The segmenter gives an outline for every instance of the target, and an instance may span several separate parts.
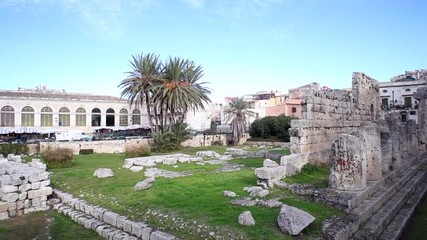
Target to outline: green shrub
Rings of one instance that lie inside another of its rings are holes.
[[[43,151],[41,154],[42,159],[44,160],[49,168],[63,168],[68,167],[72,165],[73,155],[73,151],[72,149],[64,148],[58,148],[54,149],[48,148],[48,149]]]
[[[155,152],[166,152],[176,150],[175,136],[174,135],[172,132],[166,132],[164,133],[158,132],[153,135],[153,143],[151,147],[151,149]]]
[[[11,143],[7,144],[1,144],[0,147],[0,154],[2,154],[6,157],[9,154],[21,155],[22,154],[28,154],[29,150],[28,146],[25,144],[20,144]]]
[[[223,142],[219,140],[214,140],[216,141],[212,141],[211,145],[214,146],[223,146]]]
[[[86,155],[93,154],[94,153],[93,149],[80,149],[79,154],[80,155]]]
[[[133,146],[128,147],[125,149],[125,153],[126,157],[132,158],[135,157],[140,157],[149,156],[151,155],[151,151],[149,147],[145,145],[141,145],[137,146],[135,145]]]

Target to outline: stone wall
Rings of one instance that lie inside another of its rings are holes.
[[[47,197],[52,194],[52,189],[50,186],[50,179],[49,174],[46,170],[46,165],[36,160],[28,164],[20,163],[20,156],[10,157],[9,155],[8,159],[2,158],[0,160],[0,220],[2,220],[36,211],[43,211],[48,209],[47,201]],[[18,162],[10,161],[12,160],[19,160]]]
[[[128,139],[124,140],[119,140],[97,141],[87,142],[83,141],[63,142],[41,142],[38,144],[29,144],[30,151],[29,154],[34,155],[47,149],[48,148],[54,149],[59,148],[67,148],[72,149],[75,155],[79,154],[80,150],[85,149],[93,149],[93,153],[121,153],[125,152],[126,148],[134,146],[144,145],[148,146],[152,143],[152,139]],[[198,135],[182,143],[182,147],[190,147],[211,146],[214,141],[220,141],[224,147],[227,143],[227,135],[223,134],[224,135]],[[245,137],[242,141],[246,141]]]
[[[330,149],[333,141],[341,134],[348,134],[357,130],[364,122],[378,119],[381,115],[380,101],[378,83],[377,81],[362,73],[353,73],[352,84],[352,91],[340,90],[321,90],[305,92],[302,102],[302,119],[291,120],[291,128],[289,129],[291,145],[291,153],[296,154],[310,154],[320,152],[328,153],[327,149]],[[308,161],[316,163],[327,162],[328,156],[320,154],[313,154],[318,158],[313,158]]]

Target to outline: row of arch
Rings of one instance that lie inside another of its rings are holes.
[[[40,127],[48,127],[53,126],[54,122],[59,126],[71,126],[71,114],[75,114],[75,126],[87,126],[87,118],[88,114],[85,108],[80,107],[73,113],[66,107],[59,108],[58,117],[54,119],[54,113],[52,108],[46,106],[41,109],[40,114]],[[15,127],[15,118],[16,114],[21,114],[21,127],[33,127],[35,123],[35,113],[34,108],[30,106],[26,106],[22,108],[20,113],[17,113],[12,106],[3,106],[0,111],[0,117],[1,127]],[[90,113],[90,125],[94,127],[101,126],[101,117],[102,111],[98,108],[93,108]],[[129,126],[129,113],[127,109],[122,108],[119,112],[119,126]],[[106,126],[115,126],[115,113],[114,109],[110,108],[106,110]],[[132,124],[141,124],[141,113],[139,109],[134,109],[131,114]]]

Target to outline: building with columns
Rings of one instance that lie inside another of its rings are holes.
[[[17,132],[50,132],[62,130],[82,130],[86,132],[94,132],[96,129],[104,127],[115,129],[125,128],[133,125],[148,126],[148,119],[145,111],[130,105],[126,100],[117,97],[76,93],[68,93],[63,90],[62,91],[49,89],[45,86],[39,86],[34,89],[28,89],[18,88],[18,90],[0,90],[0,133]]]

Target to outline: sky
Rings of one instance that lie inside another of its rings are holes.
[[[335,89],[350,88],[352,72],[363,72],[381,82],[389,81],[391,77],[401,74],[408,70],[427,68],[427,1],[421,0],[0,0],[0,90],[15,90],[19,87],[34,88],[39,85],[46,85],[50,89],[64,89],[68,92],[120,96],[121,89],[117,87],[131,69],[129,62],[135,54],[155,53],[165,62],[169,57],[178,57],[192,61],[203,68],[204,75],[199,82],[207,82],[206,86],[212,90],[210,97],[213,102],[221,103],[225,97],[234,97],[264,91],[277,91],[286,92],[290,89],[313,82]]]

